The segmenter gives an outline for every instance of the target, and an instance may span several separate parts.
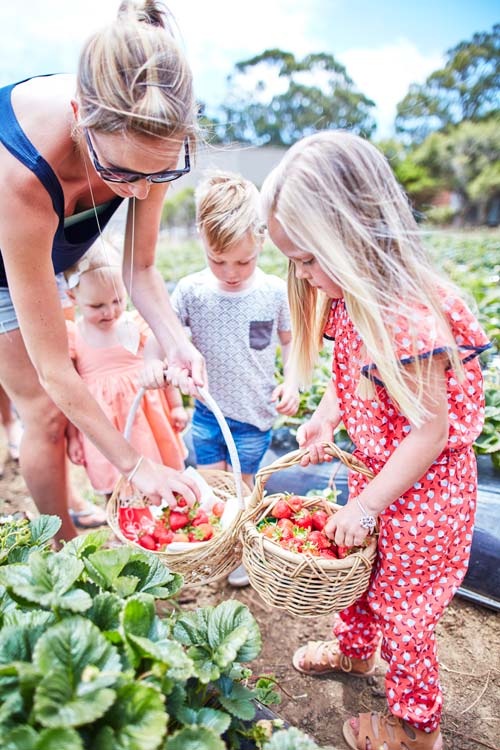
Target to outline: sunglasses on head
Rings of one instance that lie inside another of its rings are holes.
[[[101,178],[105,181],[119,183],[132,183],[144,179],[151,183],[163,183],[173,181],[190,172],[190,164],[189,143],[187,137],[184,141],[184,147],[185,165],[183,169],[167,170],[150,174],[132,171],[118,167],[111,168],[102,166],[99,161],[93,145],[87,128],[83,128],[88,148],[95,168]]]

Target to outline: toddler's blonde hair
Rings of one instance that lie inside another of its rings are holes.
[[[441,291],[447,284],[432,268],[420,239],[417,226],[407,199],[382,153],[366,140],[345,131],[324,131],[303,139],[293,146],[265,181],[261,191],[266,216],[274,216],[294,244],[304,252],[311,253],[325,272],[342,288],[347,310],[363,341],[368,360],[374,363],[389,394],[409,420],[419,426],[430,416],[422,401],[429,378],[431,358],[418,359],[417,334],[412,317],[416,307],[424,306],[434,316],[438,330],[444,332],[449,358],[459,377],[464,375],[455,340],[442,307]],[[332,302],[303,280],[296,277],[294,263],[289,263],[289,294],[294,336],[292,359],[303,381],[307,383],[322,343],[322,331]],[[391,332],[391,318],[402,315],[406,322],[415,360],[416,376],[410,383],[407,369],[399,361]],[[363,398],[375,397],[374,383],[363,375],[358,386],[358,394]]]
[[[213,173],[200,183],[195,191],[196,213],[196,220],[199,231],[203,234],[210,249],[215,253],[221,253],[235,245],[249,233],[256,239],[263,239],[265,232],[265,226],[260,217],[259,193],[257,187],[250,181],[237,174],[229,172],[218,171]]]
[[[92,274],[92,278],[98,281],[107,281],[116,274],[121,274],[122,260],[120,252],[112,241],[101,236],[88,250],[77,263],[64,271],[64,276],[69,286],[70,290],[77,289],[80,281],[80,277],[84,274]]]

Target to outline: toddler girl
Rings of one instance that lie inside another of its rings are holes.
[[[344,737],[352,750],[442,750],[440,727],[442,705],[434,627],[465,576],[470,551],[476,499],[476,465],[472,445],[482,428],[484,413],[481,370],[476,356],[490,345],[477,322],[453,288],[433,271],[424,252],[410,206],[382,154],[370,143],[346,132],[326,131],[303,139],[290,149],[261,189],[271,238],[290,261],[289,291],[294,339],[292,358],[303,378],[311,372],[322,332],[334,340],[332,380],[315,414],[298,432],[299,445],[310,448],[306,463],[324,459],[321,441],[332,439],[334,429],[342,419],[356,448],[355,453],[376,475],[372,482],[355,473],[350,478],[350,496],[346,505],[333,516],[325,531],[340,546],[360,545],[377,522],[379,529],[379,556],[366,594],[341,613],[335,629],[336,641],[312,642],[295,652],[294,666],[307,674],[348,672],[362,677],[374,673],[377,644],[382,643],[382,656],[389,664],[385,683],[390,715],[365,714],[344,724]],[[320,315],[317,303],[323,301]]]
[[[67,294],[79,309],[80,316],[75,323],[67,321],[70,355],[78,372],[109,419],[120,432],[124,430],[128,414],[139,387],[139,376],[143,367],[142,351],[150,330],[137,314],[124,312],[126,296],[121,275],[120,255],[110,243],[99,239],[76,265],[65,273],[68,284]],[[151,460],[178,470],[184,470],[185,448],[179,433],[186,426],[187,416],[178,390],[170,386],[165,389],[145,392],[132,427],[130,442],[140,453]],[[98,493],[110,494],[119,477],[118,471],[96,448],[91,441],[71,425],[68,430],[68,454],[73,463],[84,464],[93,487]]]

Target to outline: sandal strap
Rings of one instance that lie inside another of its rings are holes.
[[[391,714],[385,715],[375,712],[359,714],[359,721],[358,746],[359,750],[366,750],[370,747],[374,750],[433,750],[440,732],[439,728],[430,733],[415,729],[401,719]]]
[[[340,651],[337,640],[331,640],[327,641],[309,641],[306,645],[303,661],[304,668],[308,671],[315,671],[319,673],[325,670],[330,669],[337,670],[346,673],[358,673],[360,670],[354,668],[352,659]]]

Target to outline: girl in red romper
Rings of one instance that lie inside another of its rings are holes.
[[[367,141],[343,131],[326,131],[304,139],[289,150],[262,188],[271,239],[290,260],[289,287],[297,367],[301,376],[310,374],[322,332],[334,341],[332,379],[314,416],[297,431],[298,444],[310,450],[303,464],[325,460],[322,443],[332,440],[335,427],[342,420],[355,446],[354,454],[376,475],[371,482],[358,473],[349,477],[349,501],[328,523],[325,532],[341,546],[361,545],[376,522],[379,528],[378,557],[367,593],[339,615],[335,628],[336,641],[310,642],[295,652],[294,667],[307,674],[350,672],[366,677],[375,671],[375,652],[381,642],[381,656],[387,662],[386,693],[390,715],[363,714],[344,723],[344,737],[352,750],[443,750],[440,723],[442,705],[434,627],[465,576],[470,552],[477,491],[476,464],[472,444],[483,428],[484,410],[481,369],[477,357],[490,344],[471,312],[448,282],[437,275],[427,261],[410,208],[383,155]]]

